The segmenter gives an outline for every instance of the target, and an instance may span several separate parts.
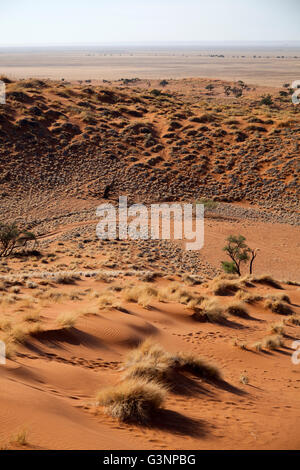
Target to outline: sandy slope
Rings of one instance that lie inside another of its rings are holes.
[[[132,303],[123,303],[128,313],[112,310],[101,310],[98,314],[81,317],[73,328],[65,331],[51,325],[59,312],[91,308],[96,304],[85,300],[81,302],[64,302],[43,308],[43,320],[47,329],[18,348],[18,355],[1,368],[0,383],[0,441],[10,448],[21,448],[11,439],[19,430],[26,429],[28,442],[25,448],[42,449],[210,449],[222,448],[277,449],[299,449],[300,439],[298,425],[300,410],[299,392],[300,382],[300,368],[291,362],[291,342],[300,338],[298,326],[286,326],[285,347],[273,352],[256,353],[251,350],[242,350],[232,345],[233,337],[250,344],[266,335],[271,323],[279,321],[281,316],[266,311],[260,304],[249,307],[250,319],[231,318],[227,326],[192,321],[189,310],[181,304],[154,302],[146,309]],[[116,383],[121,379],[120,362],[127,351],[149,335],[172,352],[180,350],[194,352],[216,363],[224,374],[224,382],[218,384],[208,383],[187,375],[182,377],[175,392],[169,393],[166,405],[148,428],[122,424],[109,417],[100,409],[95,409],[95,392],[110,384]],[[285,292],[290,296],[294,311],[300,313],[300,293],[297,287],[285,286]],[[77,281],[77,291],[92,287],[101,290],[105,286],[98,281]],[[259,285],[252,292],[263,294],[278,293],[277,289]],[[241,373],[247,373],[249,385],[242,385],[239,381]],[[206,292],[203,286],[190,287],[194,292]],[[231,297],[221,297],[224,305]],[[158,281],[162,286],[170,281]],[[64,287],[65,292],[71,291],[71,287]]]

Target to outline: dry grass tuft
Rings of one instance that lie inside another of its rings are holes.
[[[269,285],[269,286],[275,288],[280,289],[282,288],[278,281],[274,280],[271,276],[267,275],[262,275],[260,276],[253,276],[250,278],[252,282]]]
[[[284,335],[285,331],[284,327],[284,323],[275,323],[277,324],[272,324],[270,330],[272,334],[275,334]]]
[[[155,380],[159,382],[171,382],[173,371],[186,371],[205,378],[216,379],[221,379],[221,374],[216,366],[193,354],[189,354],[181,352],[175,354],[171,354],[166,351],[159,345],[150,339],[143,342],[140,346],[129,353],[124,364],[125,369],[124,377],[129,379],[140,377],[149,380]]]
[[[223,308],[221,307],[215,299],[205,299],[199,307],[193,308],[194,312],[192,316],[195,320],[203,322],[219,323],[223,323],[227,318]]]
[[[39,322],[41,318],[39,311],[30,311],[25,313],[22,318],[24,322]]]
[[[119,308],[121,305],[117,298],[111,293],[104,292],[98,296],[98,305],[99,309],[108,309]]]
[[[53,282],[57,283],[58,284],[66,284],[66,285],[70,284],[74,284],[77,279],[78,281],[78,276],[71,274],[67,274],[63,273],[65,274],[59,274],[52,278]]]
[[[11,443],[15,443],[19,445],[24,446],[28,444],[27,435],[27,431],[25,430],[20,430],[16,435],[12,437],[10,441]]]
[[[222,378],[222,375],[218,367],[211,363],[191,353],[186,353],[180,352],[174,356],[173,355],[173,359],[177,368],[190,372],[195,375],[207,379],[213,379],[218,380]]]
[[[123,296],[126,301],[131,302],[135,302],[144,307],[148,307],[153,299],[157,297],[158,293],[157,289],[148,284],[144,284],[139,286],[129,287],[123,290]]]
[[[276,301],[281,301],[285,302],[289,304],[291,304],[291,302],[289,296],[286,294],[276,294],[274,295],[270,294],[265,297],[266,299],[270,299]]]
[[[292,308],[286,303],[279,300],[273,300],[271,297],[264,302],[264,307],[269,309],[273,312],[278,314],[287,315],[291,315],[293,312]]]
[[[197,276],[189,274],[184,274],[182,277],[183,282],[187,285],[190,286],[198,285],[201,284],[202,280]]]
[[[236,299],[249,304],[253,304],[253,303],[261,301],[263,298],[262,296],[258,295],[251,294],[246,291],[239,289],[234,296]]]
[[[164,401],[166,393],[166,389],[160,384],[141,379],[130,379],[132,380],[127,380],[113,387],[110,387],[101,391],[97,395],[97,403],[105,407],[111,416],[125,422],[135,422],[143,424],[148,423],[151,417],[162,405]]]
[[[251,346],[255,351],[260,352],[262,351],[263,347],[262,342],[258,342],[260,341],[256,342]]]
[[[77,314],[73,313],[62,313],[56,318],[56,322],[60,327],[68,329],[74,327],[76,323],[78,316]]]
[[[214,278],[209,284],[211,291],[214,295],[223,296],[232,295],[240,289],[242,288],[242,284],[240,280],[238,279],[224,279]]]
[[[241,302],[233,301],[234,302],[230,302],[226,307],[225,311],[230,315],[236,316],[244,318],[250,317],[248,311]]]
[[[247,350],[247,343],[242,341],[238,341],[238,339],[234,339],[232,343],[234,345],[232,346],[238,347],[238,348],[243,350]]]
[[[286,317],[286,322],[289,323],[290,323],[296,326],[300,326],[300,315],[292,315],[287,318]]]
[[[6,335],[5,338],[4,342],[7,343],[18,343],[22,344],[25,343],[27,335],[27,330],[26,325],[22,324],[24,325],[17,325],[10,329]]]
[[[262,347],[270,350],[274,350],[284,345],[283,338],[281,335],[273,335],[271,336],[267,336],[262,339]]]

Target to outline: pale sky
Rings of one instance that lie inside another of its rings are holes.
[[[162,42],[235,41],[300,41],[300,0],[50,0],[0,0],[0,45],[29,45],[88,44]]]

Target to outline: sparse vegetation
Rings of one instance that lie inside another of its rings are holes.
[[[227,304],[225,312],[231,315],[240,317],[245,318],[249,317],[249,314],[247,310],[241,302],[238,302],[234,301]]]
[[[151,417],[163,404],[167,390],[160,384],[140,379],[135,379],[133,380],[126,380],[117,385],[103,390],[98,393],[96,399],[98,404],[104,406],[109,414],[113,417],[125,422],[135,422],[143,424],[147,424],[151,418]]]
[[[226,314],[225,314],[224,310],[216,300],[212,299],[205,299],[199,307],[193,307],[194,312],[192,316],[195,320],[202,322],[223,323],[227,318]]]
[[[15,222],[10,224],[6,223],[0,222],[0,257],[6,257],[11,255],[14,250],[21,247],[24,249],[30,241],[33,241],[35,246],[36,241],[36,237],[33,233],[28,231],[24,229],[20,230]]]
[[[262,347],[266,349],[273,350],[277,349],[283,346],[284,344],[283,337],[280,335],[269,335],[271,336],[267,336],[262,339]]]
[[[77,314],[73,313],[62,313],[57,317],[56,322],[60,327],[68,329],[74,327],[76,323],[78,316]]]
[[[278,314],[287,315],[291,315],[293,312],[292,308],[286,303],[282,301],[278,300],[273,300],[272,298],[270,299],[266,299],[264,303],[265,308],[269,309],[273,312]]]
[[[221,262],[223,269],[226,273],[233,274],[237,274],[241,277],[241,265],[246,262],[250,260],[249,267],[249,271],[251,276],[253,269],[253,264],[258,252],[258,249],[252,249],[245,243],[246,239],[243,235],[234,236],[236,235],[230,235],[227,239],[227,244],[223,249],[228,255],[232,261],[223,261]]]

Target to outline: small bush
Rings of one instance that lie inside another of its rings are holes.
[[[56,276],[53,279],[54,282],[60,284],[74,284],[75,282],[78,278],[79,277],[72,274],[60,274]]]
[[[105,389],[99,392],[97,396],[97,400],[98,404],[106,407],[108,413],[113,417],[125,422],[135,422],[143,424],[148,423],[151,417],[162,405],[164,401],[166,393],[166,389],[160,384],[140,379],[136,379],[132,380],[126,380],[116,386]]]
[[[291,302],[289,296],[286,294],[276,294],[274,295],[270,295],[266,296],[266,299],[270,299],[276,301],[281,301],[285,302],[289,304],[291,304]]]
[[[27,437],[27,431],[25,430],[20,430],[15,436],[11,438],[11,443],[15,443],[20,445],[23,446],[27,445],[28,444]]]
[[[252,346],[252,348],[256,350],[257,352],[261,352],[263,348],[262,343],[263,342],[255,342]]]
[[[73,313],[64,313],[60,315],[59,315],[56,320],[57,324],[63,328],[69,329],[75,326],[77,318],[77,315]]]
[[[247,350],[247,343],[243,341],[239,341],[236,339],[234,339],[233,342],[233,346],[238,347],[240,349]]]
[[[153,298],[157,297],[158,293],[157,289],[151,286],[145,285],[140,285],[142,286],[137,286],[124,289],[123,294],[124,299],[129,302],[135,302],[144,307],[148,307]]]
[[[195,307],[194,309],[193,318],[198,321],[206,322],[207,321],[213,323],[223,323],[227,318],[222,307],[213,299],[210,299],[203,301],[200,307]]]
[[[254,303],[262,300],[263,298],[262,296],[258,295],[251,294],[241,289],[237,291],[235,295],[235,298],[249,304],[253,304]]]
[[[261,97],[260,104],[263,105],[271,106],[273,103],[272,96],[270,94],[266,94]]]
[[[293,315],[289,316],[286,320],[287,322],[297,326],[300,326],[300,315]]]
[[[173,356],[174,363],[180,370],[185,370],[194,374],[194,375],[208,379],[221,379],[222,375],[218,367],[193,354],[180,352],[177,355]]]
[[[283,339],[281,335],[273,335],[271,336],[266,336],[262,341],[262,347],[270,350],[274,350],[284,345]]]
[[[101,294],[97,297],[99,309],[113,308],[117,308],[120,307],[120,303],[117,298],[113,295],[112,294],[103,292],[102,294]]]
[[[286,315],[290,315],[294,312],[293,311],[289,305],[284,302],[278,300],[266,299],[266,301],[264,303],[265,308],[269,308],[272,312],[279,314]]]
[[[263,275],[259,276],[253,276],[251,277],[251,281],[257,283],[265,284],[275,288],[280,289],[282,288],[280,284],[270,276],[268,275]]]
[[[245,308],[241,302],[231,302],[231,303],[227,305],[225,311],[230,315],[246,318],[249,316],[247,309]]]
[[[282,323],[278,323],[276,324],[272,324],[271,327],[271,333],[283,335],[285,330],[284,329],[284,324]]]
[[[215,278],[217,279],[212,280],[210,284],[211,290],[214,295],[224,296],[231,295],[232,295],[239,290],[242,286],[240,281],[235,279],[231,280],[221,279]]]

